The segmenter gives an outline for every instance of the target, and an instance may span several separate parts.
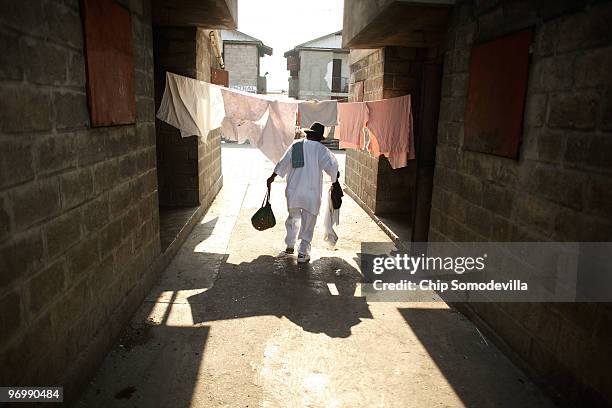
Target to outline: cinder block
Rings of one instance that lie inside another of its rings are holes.
[[[607,86],[612,83],[612,45],[606,48],[602,48],[588,52],[576,58],[575,83],[577,88],[596,87],[600,87]]]
[[[592,129],[595,127],[598,110],[598,98],[595,94],[589,93],[577,93],[564,95],[552,95],[550,102],[550,111],[548,119],[548,125],[552,127],[575,129]]]
[[[0,269],[2,272],[0,275],[0,287],[6,287],[19,277],[26,277],[29,273],[42,267],[44,252],[43,241],[39,230],[32,230],[14,237],[12,241],[7,243],[0,247]]]
[[[62,208],[65,210],[70,209],[81,204],[90,198],[93,194],[94,189],[92,173],[90,168],[86,168],[84,169],[79,169],[63,174],[59,177],[61,185],[61,194]]]
[[[130,182],[121,185],[113,189],[110,193],[110,204],[111,216],[114,217],[120,214],[124,211],[131,206],[133,197]]]
[[[79,129],[87,127],[89,124],[89,112],[87,106],[86,94],[82,93],[77,93],[55,92],[53,96],[53,102],[55,113],[55,125],[56,129]]]
[[[48,225],[44,227],[44,234],[47,245],[47,249],[49,258],[52,259],[61,254],[80,240],[81,236],[82,215],[79,210],[75,210],[53,220]]]
[[[32,152],[33,148],[33,143],[32,138],[19,136],[15,135],[14,137],[6,137],[0,140],[0,155],[2,159],[0,162],[0,188],[3,188],[30,180],[34,179],[33,156]]]
[[[122,226],[122,230],[126,235],[134,233],[139,225],[139,216],[138,207],[133,207],[121,218]]]
[[[138,167],[138,159],[136,154],[129,154],[119,158],[118,162],[119,170],[119,182],[125,181],[135,176],[138,170],[137,165]]]
[[[0,327],[2,327],[3,334],[0,339],[0,345],[2,345],[12,338],[18,331],[22,323],[22,304],[21,306],[22,298],[18,292],[13,291],[0,298],[0,310],[3,310],[0,314]]]
[[[99,237],[100,245],[101,257],[104,258],[112,254],[113,250],[120,244],[123,239],[122,225],[122,221],[119,217],[115,219],[111,220],[111,222],[100,231]]]
[[[116,160],[110,160],[97,164],[93,169],[93,173],[94,191],[96,195],[109,190],[117,184],[120,176],[118,174],[119,168]]]
[[[583,188],[586,184],[587,178],[585,174],[579,172],[561,169],[550,166],[538,165],[534,170],[528,186],[529,191],[536,195],[540,196],[561,204],[565,206],[579,210],[583,207]]]
[[[29,291],[29,311],[32,316],[35,316],[43,310],[50,302],[61,294],[64,288],[65,278],[65,264],[63,260],[62,259],[45,269],[35,276],[29,283],[28,289]]]
[[[36,140],[36,170],[38,174],[46,174],[73,167],[77,165],[77,136],[73,133],[65,133],[58,135],[52,135],[42,138]]]
[[[52,45],[51,43],[38,41],[25,37],[22,41],[22,49],[26,81],[32,84],[51,85],[61,85],[65,83],[67,78],[68,54],[63,48]]]
[[[21,86],[0,86],[0,125],[2,130],[7,133],[18,132],[47,131],[51,129],[51,99],[49,91],[42,89],[37,89],[23,85]]]
[[[19,81],[23,79],[24,72],[23,61],[20,46],[20,41],[17,35],[3,31],[0,35],[0,47],[3,51],[0,55],[0,79],[15,80]]]
[[[21,186],[13,190],[9,197],[12,203],[15,225],[17,230],[22,230],[34,224],[52,216],[58,212],[60,208],[60,197],[59,184],[57,178],[48,178],[36,182],[32,182]]]
[[[68,85],[80,87],[84,90],[86,82],[86,72],[85,61],[82,52],[75,52],[71,53],[68,64]]]
[[[97,231],[108,223],[109,219],[109,199],[107,195],[103,195],[84,205],[82,211],[84,231],[86,234]]]
[[[535,52],[538,57],[542,57],[549,56],[553,54],[555,50],[558,37],[558,22],[554,20],[545,23],[540,27],[536,34],[535,41]]]
[[[63,43],[78,50],[82,50],[83,46],[83,36],[81,20],[79,15],[76,11],[66,7],[62,4],[57,2],[50,2],[44,4],[45,20],[49,30],[49,35],[54,41]]]
[[[609,220],[612,220],[612,190],[610,187],[612,184],[612,176],[608,175],[609,176],[590,176],[586,189],[586,195],[585,200],[586,206],[585,210],[589,213],[603,217]]]
[[[612,20],[612,5],[605,3],[592,7],[588,10],[570,15],[560,20],[559,25],[559,32],[557,52],[565,52],[582,49],[586,49],[609,44],[612,33],[609,22]],[[579,7],[579,2],[573,5]],[[573,3],[571,2],[558,2],[561,3]],[[554,4],[555,2],[548,2]]]
[[[69,251],[66,256],[68,268],[68,283],[69,285],[76,281],[91,267],[99,262],[98,240],[96,235],[90,235],[90,236],[82,240]],[[86,300],[83,304],[87,304]]]
[[[563,156],[564,140],[560,133],[548,131],[544,131],[537,134],[537,156],[539,160],[547,162],[560,162]]]

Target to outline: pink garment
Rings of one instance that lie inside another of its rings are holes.
[[[368,108],[364,102],[355,102],[351,103],[338,103],[338,121],[339,123],[335,130],[335,138],[340,140],[340,148],[347,148],[360,149],[363,129],[368,121]]]
[[[409,94],[405,96],[372,102],[366,102],[369,112],[369,119],[367,125],[370,137],[369,151],[376,157],[383,155],[389,160],[390,164],[393,169],[404,167],[408,164],[408,160],[413,160],[415,156],[413,130],[413,121],[411,109],[411,99]]]
[[[233,90],[222,88],[221,91],[225,109],[225,117],[222,123],[222,134],[228,139],[243,143],[247,140],[251,140],[255,145],[260,139],[266,120],[264,116],[269,106],[269,100]]]
[[[412,126],[411,103],[410,94],[405,96],[366,103],[369,111],[369,118],[367,124],[367,128],[376,136],[381,152],[391,152],[395,153],[404,152],[408,153],[410,150],[410,143]]]
[[[296,115],[298,107],[297,101],[278,101],[266,96],[252,94],[224,88],[221,91],[225,108],[225,115],[221,127],[223,136],[228,139],[243,143],[247,140],[261,151],[272,163],[277,163],[294,140]]]

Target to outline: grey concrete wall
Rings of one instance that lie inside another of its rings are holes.
[[[134,125],[91,128],[88,115],[82,26],[78,2],[52,1],[4,1],[0,22],[0,164],[0,385],[64,385],[68,400],[87,381],[116,337],[119,330],[143,299],[156,275],[152,266],[160,253],[155,147],[152,34],[149,1],[122,1],[131,11],[134,51],[137,118]]]
[[[377,208],[377,191],[379,164],[379,159],[370,156],[368,152],[352,149],[346,149],[345,183],[371,211],[376,212]],[[350,67],[349,101],[356,101],[354,91],[354,83],[364,80],[364,101],[382,99],[383,93],[384,50],[380,49],[355,61]]]
[[[221,132],[219,128],[209,133],[206,143],[202,138],[197,138],[198,158],[198,202],[203,208],[208,208],[222,187],[221,160]],[[196,38],[196,60],[197,74],[196,78],[207,82],[211,82],[211,68],[220,69],[219,63],[214,55],[212,44],[208,35],[209,30],[198,28]]]
[[[182,138],[179,130],[163,122],[156,119],[157,161],[158,170],[159,198],[160,204],[166,206],[197,206],[199,202],[198,157],[198,142],[197,137]],[[197,54],[197,29],[192,27],[154,27],[155,81],[155,108],[159,108],[164,91],[166,71],[194,78],[198,77]]]
[[[454,9],[448,36],[440,117],[429,239],[436,241],[609,241],[612,237],[612,91],[612,37],[609,23],[612,19],[612,3],[604,2],[585,8],[578,2],[544,2],[538,10],[533,3],[496,2],[486,7],[484,2],[461,2]],[[612,403],[612,378],[609,374],[612,356],[608,351],[612,342],[610,305],[601,304],[486,304],[459,305],[484,328],[497,335],[499,340],[564,395],[584,406]],[[530,69],[520,159],[512,160],[464,150],[464,113],[468,91],[470,51],[473,43],[535,24],[535,41]]]
[[[385,157],[373,158],[368,153],[349,149],[347,153],[346,172],[347,184],[371,211],[378,215],[399,214],[406,214],[406,222],[410,222],[408,215],[412,213],[416,186],[416,161],[410,161],[408,167],[393,170]],[[364,81],[364,100],[369,101],[396,97],[408,94],[413,94],[413,103],[418,102],[418,95],[420,84],[419,79],[421,63],[427,56],[413,48],[387,47],[356,60],[350,67],[351,72],[349,90],[349,101],[355,101],[354,88],[356,82]]]
[[[250,44],[238,44],[224,43],[224,61],[227,71],[229,71],[229,83],[230,87],[234,87],[246,91],[252,89],[252,93],[257,91],[257,81],[259,74],[259,55],[257,46]]]

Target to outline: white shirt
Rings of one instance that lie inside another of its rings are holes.
[[[322,193],[323,172],[327,173],[333,182],[337,181],[338,163],[332,152],[320,142],[305,139],[303,148],[304,156],[304,167],[292,168],[292,146],[290,146],[276,166],[274,172],[280,176],[287,178],[287,182],[286,195],[288,208],[301,208],[316,216],[318,215],[321,203]]]

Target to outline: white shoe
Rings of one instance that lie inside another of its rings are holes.
[[[298,254],[297,261],[299,263],[304,263],[309,262],[310,258],[310,256],[306,254]]]

